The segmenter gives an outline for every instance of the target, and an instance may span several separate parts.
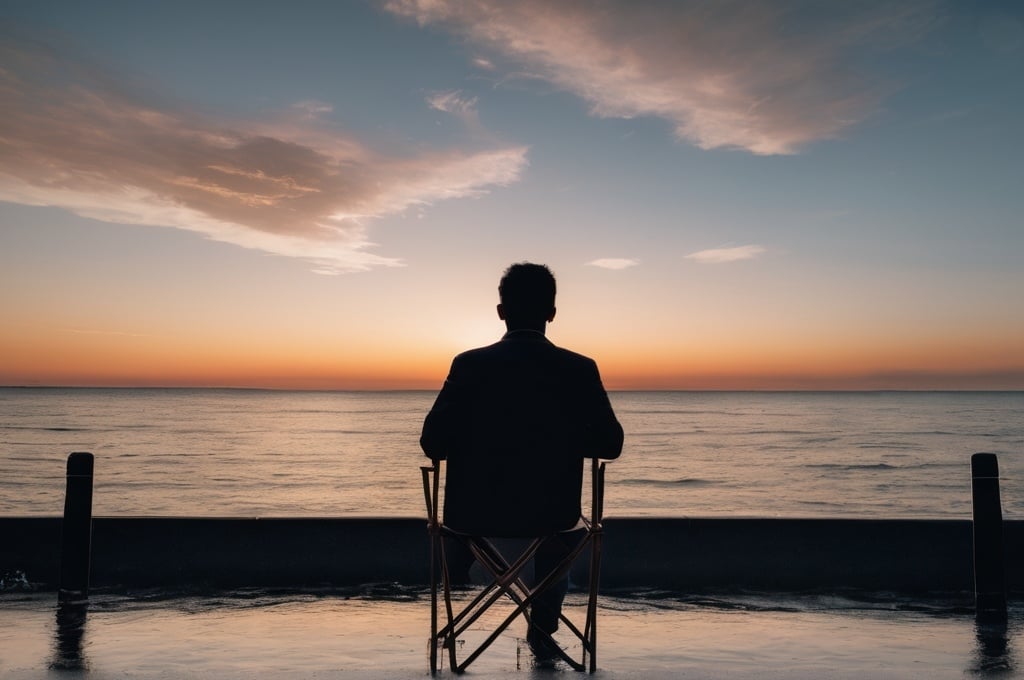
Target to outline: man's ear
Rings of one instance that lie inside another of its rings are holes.
[[[547,322],[552,322],[555,317],[557,310],[557,309],[553,307],[550,314],[547,318]]]
[[[502,304],[498,304],[496,308],[498,317],[501,320],[505,320],[505,314],[504,309]]]

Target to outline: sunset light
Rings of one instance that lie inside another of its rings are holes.
[[[558,316],[548,332],[553,341],[595,357],[609,389],[1024,389],[1024,236],[1021,179],[1024,31],[1018,11],[987,4],[851,3],[822,12],[781,3],[755,3],[740,13],[721,5],[620,3],[595,13],[580,3],[386,1],[364,3],[260,4],[129,4],[101,12],[92,4],[19,3],[6,8],[0,52],[0,315],[0,384],[39,386],[209,386],[314,389],[437,389],[455,352],[496,340],[504,330],[494,311],[497,280],[508,263],[525,260],[547,263],[559,278]]]

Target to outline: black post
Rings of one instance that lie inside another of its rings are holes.
[[[977,453],[972,456],[973,534],[976,613],[980,617],[1006,617],[1007,611],[1003,550],[1001,502],[1000,504],[998,462],[995,454],[985,453]]]
[[[94,459],[90,452],[74,452],[67,459],[67,475],[60,564],[59,601],[63,603],[88,599],[90,571],[92,519],[92,498]]]

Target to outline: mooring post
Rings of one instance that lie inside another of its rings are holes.
[[[978,617],[1005,617],[1007,613],[1003,551],[1003,534],[1001,506],[999,491],[999,476],[997,456],[990,453],[975,453],[972,458],[973,536],[976,613]]]
[[[86,452],[74,452],[68,456],[65,501],[60,562],[60,582],[58,596],[60,603],[81,601],[88,598],[90,572],[92,521],[92,500],[94,459],[93,454]]]

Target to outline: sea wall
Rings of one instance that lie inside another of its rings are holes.
[[[692,592],[732,588],[769,591],[858,589],[912,593],[973,591],[972,526],[968,520],[890,520],[730,518],[610,518],[606,520],[601,584],[606,588],[648,588]],[[97,517],[93,521],[91,586],[95,589],[124,590],[151,588],[332,587],[376,583],[425,584],[428,580],[429,543],[423,518],[201,518]],[[0,518],[0,577],[20,573],[42,589],[57,588],[62,518],[56,517]],[[1024,597],[1024,521],[1003,521],[1007,581],[1011,596]],[[573,579],[584,580],[586,560],[578,561]]]

